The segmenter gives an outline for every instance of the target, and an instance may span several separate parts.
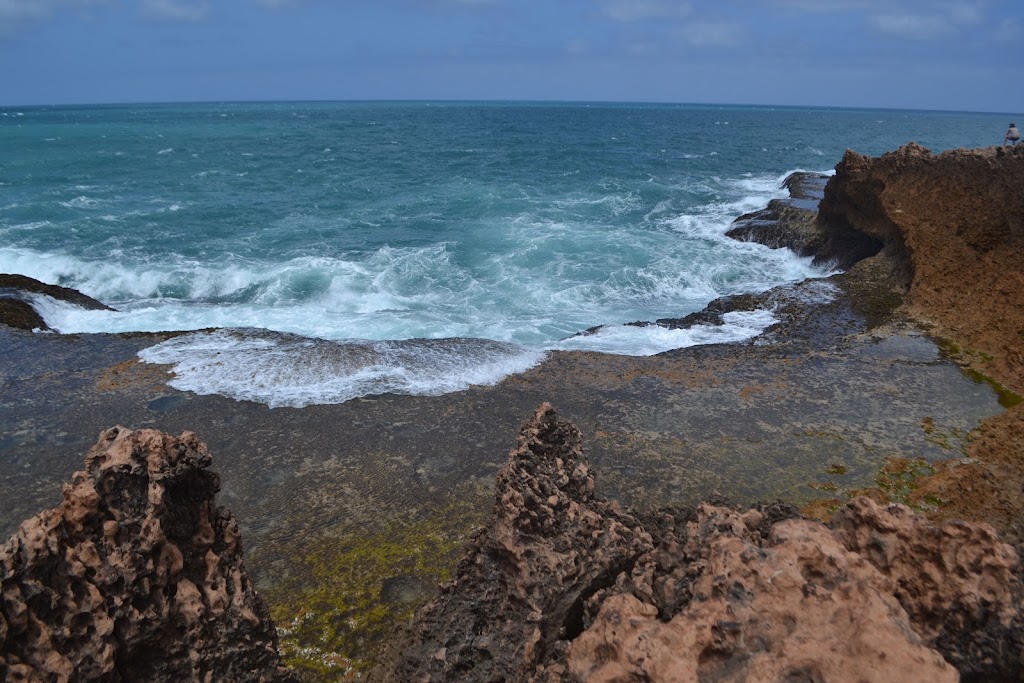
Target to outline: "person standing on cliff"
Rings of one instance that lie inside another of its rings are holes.
[[[1015,123],[1011,122],[1008,130],[1004,138],[1004,146],[1009,141],[1011,145],[1016,145],[1020,138],[1020,134],[1018,129]]]

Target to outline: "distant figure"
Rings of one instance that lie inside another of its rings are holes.
[[[1008,141],[1012,145],[1016,145],[1020,138],[1020,134],[1018,129],[1015,123],[1011,122],[1008,130],[1004,138],[1004,146]]]

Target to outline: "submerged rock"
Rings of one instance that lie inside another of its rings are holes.
[[[276,647],[276,634],[263,601],[254,591],[243,563],[239,529],[230,512],[214,503],[220,478],[208,468],[211,460],[205,445],[189,431],[176,438],[155,430],[133,431],[120,427],[106,430],[86,457],[85,466],[64,488],[62,504],[25,522],[0,550],[0,679],[7,681],[297,681],[281,664]]]
[[[636,514],[598,497],[578,431],[545,403],[522,429],[508,462],[499,474],[494,509],[489,524],[474,538],[452,581],[418,615],[370,677],[379,681],[714,681],[761,680],[956,681],[961,673],[974,680],[1012,681],[1024,674],[1021,568],[1015,550],[1000,541],[988,525],[952,521],[938,528],[901,505],[882,507],[863,497],[842,508],[831,527],[798,517],[791,507],[779,504],[741,512],[713,504]]]

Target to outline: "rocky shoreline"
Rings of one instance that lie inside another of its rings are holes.
[[[553,408],[545,403],[522,429],[508,463],[498,475],[494,511],[441,593],[419,610],[404,638],[397,638],[370,679],[382,681],[692,681],[759,680],[892,681],[1018,680],[1024,673],[1024,593],[1019,556],[986,525],[952,521],[936,528],[902,505],[879,506],[868,498],[856,498],[838,512],[830,527],[800,518],[795,507],[763,504],[744,512],[708,503],[643,512],[625,509],[598,496],[578,428],[558,420]]]
[[[583,431],[601,495],[643,512],[672,503],[689,522],[697,503],[714,493],[740,504],[779,498],[804,506],[805,514],[827,517],[855,495],[910,503],[937,522],[956,517],[991,522],[1009,542],[1021,544],[1022,421],[1017,394],[1022,391],[1020,272],[1013,264],[1021,246],[1023,150],[962,150],[934,156],[913,145],[874,160],[848,152],[832,180],[800,175],[789,181],[792,197],[737,221],[733,236],[788,248],[846,268],[842,275],[713,303],[697,316],[653,323],[671,326],[713,322],[725,312],[770,306],[780,322],[752,343],[677,350],[647,359],[564,352],[553,354],[542,366],[498,384],[440,397],[377,397],[336,406],[270,410],[256,404],[183,394],[165,387],[162,368],[140,365],[133,355],[154,340],[148,335],[38,335],[0,327],[5,357],[0,442],[9,506],[0,522],[3,533],[48,503],[92,435],[116,423],[198,433],[209,443],[224,481],[220,500],[239,518],[254,582],[271,606],[289,663],[310,680],[338,680],[372,665],[376,649],[451,570],[465,540],[485,521],[502,453],[521,418],[549,399]],[[919,633],[917,646],[938,648],[969,680],[1009,680],[1018,666],[997,648],[962,656]],[[993,643],[1013,643],[1020,623],[1010,616]],[[764,546],[768,528],[753,538],[736,526],[738,542]],[[424,650],[423,675],[449,661]],[[367,576],[362,582],[337,579],[355,565]],[[428,620],[436,600],[421,610],[414,631]],[[817,191],[824,195],[819,218],[811,209]],[[601,614],[596,601],[587,612],[592,627]],[[672,624],[676,612],[657,613]]]

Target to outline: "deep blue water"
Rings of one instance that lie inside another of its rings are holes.
[[[780,183],[792,170],[830,171],[848,147],[874,156],[914,140],[934,150],[998,144],[1007,124],[1000,115],[938,112],[722,106],[415,102],[411,103],[260,103],[21,108],[0,109],[0,269],[79,289],[118,309],[118,313],[84,312],[40,300],[49,324],[65,332],[226,328],[221,332],[189,335],[144,352],[144,359],[177,364],[177,387],[285,405],[332,402],[383,391],[434,393],[492,381],[534,365],[551,348],[576,348],[642,355],[697,343],[747,338],[771,322],[770,311],[737,314],[726,327],[683,331],[611,326],[599,335],[571,338],[591,326],[684,315],[722,294],[752,291],[824,274],[790,252],[729,240],[723,236],[733,218],[785,194]]]

